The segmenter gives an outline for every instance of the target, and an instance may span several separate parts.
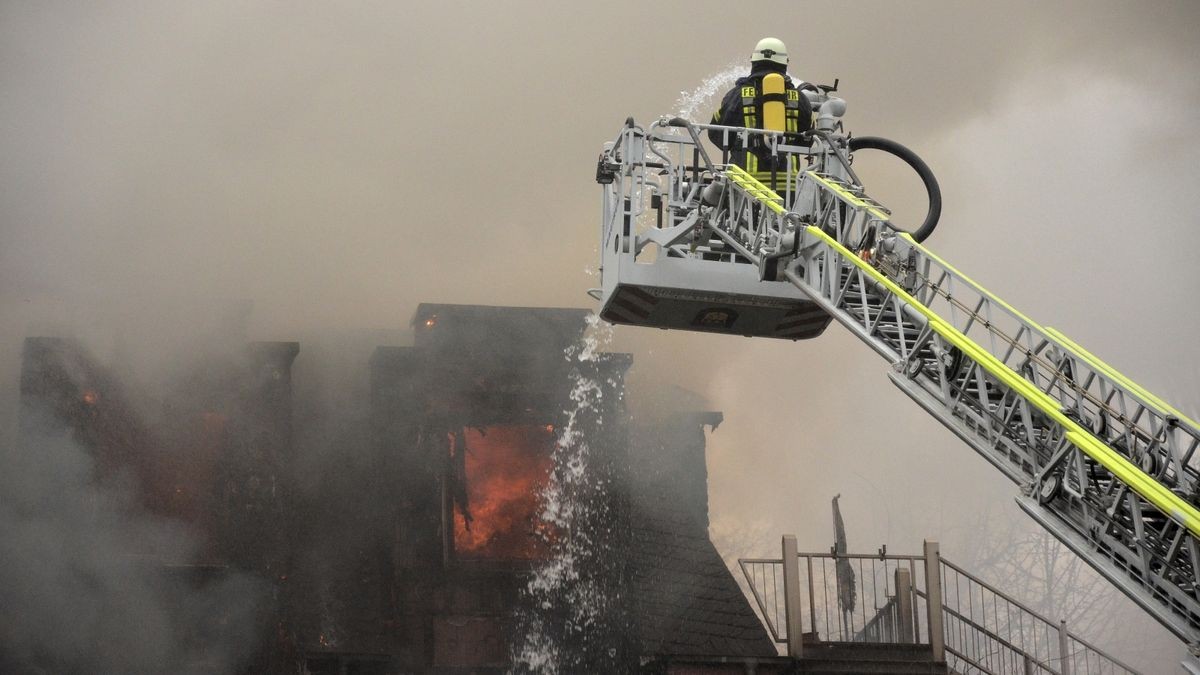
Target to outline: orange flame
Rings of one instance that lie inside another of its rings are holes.
[[[539,496],[550,475],[555,437],[552,425],[538,426],[488,427],[483,434],[472,428],[465,433],[465,472],[468,509],[472,520],[468,523],[461,510],[456,507],[454,515],[454,549],[462,556],[472,558],[529,559],[543,557],[546,552],[545,541],[536,535],[540,503]]]

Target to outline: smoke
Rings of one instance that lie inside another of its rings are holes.
[[[0,582],[0,670],[16,673],[58,672],[189,673],[232,672],[252,654],[259,641],[258,613],[266,596],[261,581],[232,570],[205,581],[194,578],[199,572],[181,566],[195,561],[199,541],[179,523],[146,514],[137,502],[135,480],[126,475],[117,480],[98,483],[94,459],[53,421],[30,412],[24,417],[25,431],[18,443],[4,442],[0,456],[6,469],[0,473],[0,538],[4,552]]]
[[[1185,201],[1196,181],[1196,3],[858,3],[830,12],[789,0],[734,14],[719,1],[680,7],[631,3],[493,5],[278,5],[216,1],[204,3],[0,3],[0,388],[0,442],[17,458],[16,430],[20,344],[27,335],[70,335],[144,382],[163,383],[205,351],[228,353],[247,340],[296,339],[304,345],[297,371],[300,480],[362,466],[353,421],[362,410],[368,349],[406,339],[405,323],[419,301],[581,306],[592,282],[582,270],[595,259],[597,196],[590,174],[597,151],[630,114],[641,122],[676,109],[706,120],[729,65],[767,32],[787,40],[796,76],[822,84],[840,78],[851,131],[897,139],[923,155],[941,179],[946,205],[943,223],[929,244],[940,254],[1035,318],[1054,325],[1191,415],[1200,403],[1200,369],[1183,339],[1199,329],[1186,307],[1200,283],[1189,257],[1198,230]],[[727,419],[709,445],[712,510],[724,530],[750,525],[771,532],[756,553],[773,553],[778,534],[789,531],[814,544],[830,541],[826,499],[840,490],[854,539],[900,550],[939,535],[949,556],[975,509],[992,506],[1012,513],[1013,487],[884,383],[884,365],[835,325],[820,340],[796,344],[618,328],[613,345],[638,357],[629,378],[634,402],[668,399],[672,383],[703,394]],[[67,540],[82,528],[75,512],[45,522],[47,542]],[[1,472],[7,491],[24,489],[24,473],[49,470],[28,458]],[[1183,649],[1149,628],[1134,636],[1162,645],[1160,671]],[[43,568],[68,569],[71,559],[47,543]],[[63,449],[64,470],[87,473],[87,457]],[[710,73],[718,79],[693,98],[678,97]],[[324,530],[354,539],[333,514]],[[23,514],[27,539],[41,531]]]

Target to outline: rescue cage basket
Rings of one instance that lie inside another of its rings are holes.
[[[797,221],[831,223],[839,240],[862,239],[869,225],[832,212],[834,201],[810,176],[809,172],[839,184],[857,184],[846,150],[846,138],[826,132],[813,131],[810,146],[787,145],[782,133],[725,126],[694,124],[677,118],[656,120],[647,131],[629,119],[614,142],[607,143],[597,167],[597,180],[603,187],[601,287],[596,294],[601,303],[601,318],[614,323],[798,340],[818,337],[832,318],[794,286],[754,261],[761,260],[746,247],[760,246],[768,235],[780,246],[785,233],[778,213],[787,212],[792,232]],[[754,180],[745,181],[751,193],[724,190],[727,175],[749,176],[729,162],[729,149],[714,163],[700,137],[710,129],[721,135],[726,148],[756,149],[774,159],[769,165],[782,168],[775,177],[775,192]],[[710,222],[719,203],[726,224],[736,221],[740,237],[723,236]],[[767,226],[773,216],[776,227]]]

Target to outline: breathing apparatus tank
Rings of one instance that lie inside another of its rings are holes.
[[[764,130],[782,132],[786,130],[786,86],[784,76],[778,73],[770,73],[762,78],[763,101],[762,112]]]

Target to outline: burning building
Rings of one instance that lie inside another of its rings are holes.
[[[533,626],[544,632],[562,671],[771,672],[782,667],[772,643],[709,539],[704,433],[722,422],[718,412],[694,410],[636,423],[623,407],[624,378],[632,357],[610,353],[579,357],[587,311],[424,304],[415,313],[411,347],[378,346],[369,362],[369,403],[363,412],[334,412],[320,434],[297,422],[291,370],[300,348],[296,343],[254,343],[241,358],[198,372],[167,399],[148,406],[72,342],[39,338],[26,341],[22,381],[22,436],[66,429],[92,459],[94,481],[122,481],[135,486],[137,508],[185,526],[197,543],[183,560],[130,549],[172,572],[174,583],[197,589],[236,574],[256,580],[252,620],[239,626],[255,636],[237,667],[245,672],[302,673],[502,672],[535,668],[518,651]],[[198,634],[219,642],[232,623],[217,610]],[[545,571],[561,564],[566,551],[575,566],[547,591]],[[586,583],[594,608],[580,620],[576,585]],[[578,413],[581,382],[591,391],[586,422]],[[301,467],[299,457],[315,448],[322,461]],[[565,444],[582,441],[587,455],[566,453]],[[574,487],[564,488],[566,471],[576,471]],[[548,505],[549,493],[573,502]]]

